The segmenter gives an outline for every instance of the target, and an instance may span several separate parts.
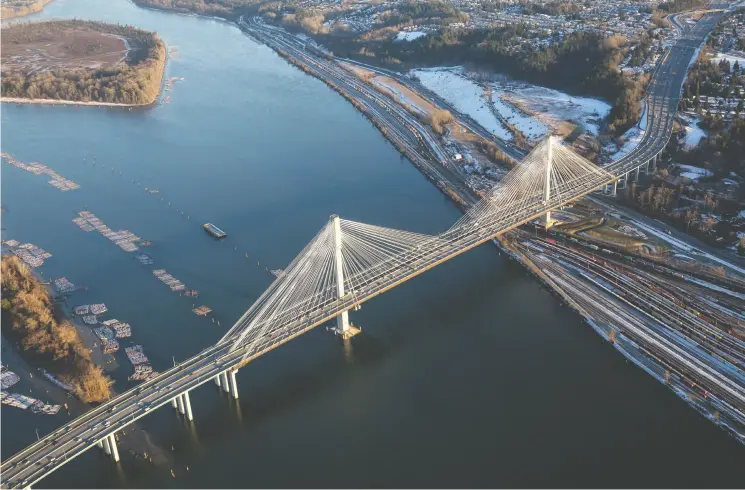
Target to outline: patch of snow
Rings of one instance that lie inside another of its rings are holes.
[[[426,32],[418,31],[400,31],[395,38],[396,41],[405,41],[407,42],[415,40],[428,34]]]
[[[517,101],[525,104],[530,110],[540,114],[545,114],[549,119],[557,121],[574,121],[580,124],[590,133],[597,136],[601,122],[606,118],[612,107],[603,101],[593,98],[572,96],[556,90],[521,82],[507,81],[494,84],[494,89],[498,91],[505,91]]]
[[[528,139],[536,139],[541,137],[549,132],[549,128],[545,124],[526,114],[508,102],[502,100],[501,95],[498,90],[493,90],[492,97],[492,101],[495,109],[506,122],[512,125],[518,130],[522,132]]]
[[[741,69],[745,67],[745,57],[735,55],[723,53],[718,53],[712,60],[719,63],[722,59],[729,61],[731,69],[734,65],[735,61],[738,61]]]
[[[634,126],[621,136],[624,141],[623,145],[616,151],[609,154],[609,157],[613,160],[617,160],[629,153],[639,144],[645,133],[645,131],[636,126]]]
[[[418,106],[407,98],[405,94],[398,90],[394,87],[387,84],[382,83],[373,78],[372,83],[384,91],[388,91],[394,95],[398,100],[401,103],[407,106],[411,110],[421,115],[426,115],[426,111],[425,111]]]
[[[680,174],[681,177],[685,177],[695,181],[696,180],[702,177],[712,176],[714,174],[710,171],[699,167],[691,166],[693,165],[674,164],[683,171]]]
[[[488,106],[488,101],[485,97],[483,88],[463,75],[463,69],[459,66],[449,68],[439,68],[419,69],[412,71],[423,86],[432,91],[447,101],[458,111],[468,115],[484,128],[503,140],[512,140],[512,135],[493,114]]]
[[[697,125],[700,120],[698,117],[694,118],[690,121],[686,121],[685,132],[686,132],[685,139],[685,146],[689,148],[693,148],[697,146],[702,138],[706,136],[706,132]]]

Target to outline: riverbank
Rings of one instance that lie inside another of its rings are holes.
[[[124,108],[141,107],[146,107],[154,105],[156,102],[155,100],[149,103],[135,104],[100,102],[91,101],[87,102],[83,101],[59,100],[53,99],[31,99],[15,97],[0,97],[0,103],[32,104],[47,105],[67,105],[84,106],[107,107],[120,107]]]
[[[0,10],[0,15],[3,20],[8,19],[16,19],[28,15],[41,12],[47,4],[53,0],[34,0],[18,7],[12,6],[3,6]]]

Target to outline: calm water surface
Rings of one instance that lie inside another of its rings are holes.
[[[187,424],[166,406],[143,420],[140,426],[155,445],[167,452],[167,462],[155,466],[132,458],[122,442],[122,462],[117,466],[93,449],[44,480],[39,487],[558,486],[745,486],[744,448],[624,359],[522,269],[485,245],[372,301],[351,316],[365,331],[346,347],[320,328],[265,356],[239,372],[239,404],[207,384],[192,394],[195,423]],[[45,184],[46,179],[2,164],[3,238],[32,242],[55,254],[43,268],[46,276],[64,276],[90,290],[74,294],[71,303],[106,302],[111,316],[132,323],[134,342],[142,344],[156,369],[163,369],[216,341],[273,279],[264,269],[285,266],[334,212],[350,219],[425,233],[444,231],[459,214],[354,108],[320,82],[304,75],[227,23],[142,9],[122,0],[54,0],[38,18],[75,17],[127,23],[155,31],[181,55],[169,62],[167,76],[185,77],[174,85],[171,104],[143,110],[2,105],[2,149],[23,161],[41,161],[83,187],[65,194]],[[83,233],[70,220],[85,206],[114,229],[125,228],[151,241],[155,266],[144,266],[97,233]],[[65,416],[43,417],[2,406],[2,455],[18,450],[64,422]],[[192,300],[172,292],[151,275],[153,267],[164,268],[202,294],[197,302],[211,306],[221,326],[191,313]],[[128,389],[129,365],[122,351],[114,375],[118,392]],[[224,242],[213,241],[199,227],[210,220],[230,233]],[[159,195],[146,194],[144,187],[159,189]],[[3,362],[14,359],[6,349]],[[31,392],[43,398],[43,388]]]

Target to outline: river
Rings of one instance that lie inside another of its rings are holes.
[[[745,487],[744,448],[619,354],[518,265],[487,244],[369,302],[350,316],[364,331],[346,346],[320,327],[252,363],[237,374],[241,400],[237,403],[209,383],[191,394],[195,422],[186,423],[166,406],[144,419],[138,427],[166,454],[166,462],[151,464],[131,457],[122,441],[122,462],[115,466],[95,448],[50,476],[39,487],[554,487]],[[132,341],[143,345],[155,368],[161,370],[217,341],[272,281],[268,269],[286,266],[334,212],[347,219],[425,233],[444,231],[460,213],[346,101],[225,22],[138,8],[125,0],[56,0],[32,18],[75,17],[125,23],[156,31],[179,54],[168,62],[167,76],[185,78],[172,86],[172,103],[141,110],[4,104],[2,108],[2,150],[25,162],[41,161],[82,187],[65,194],[46,184],[45,178],[2,164],[3,238],[35,243],[54,254],[42,268],[46,277],[64,276],[89,290],[73,294],[70,305],[104,301],[111,316],[133,325]],[[66,414],[46,418],[3,405],[1,449],[6,456],[27,445],[64,422]],[[125,228],[154,243],[145,250],[156,262],[147,267],[95,232],[84,233],[70,220],[85,207],[114,229]],[[202,292],[197,302],[172,292],[150,273],[157,266]],[[118,392],[129,388],[130,364],[121,351],[113,374]],[[209,220],[230,234],[217,243],[200,229]],[[191,313],[192,303],[209,305],[220,325]]]

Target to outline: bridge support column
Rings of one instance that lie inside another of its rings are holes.
[[[189,392],[187,391],[182,395],[184,402],[186,413],[187,418],[189,421],[193,421],[193,416],[191,407],[190,400]]]
[[[185,413],[185,409],[184,404],[183,397],[182,395],[178,395],[177,398],[178,409],[179,413],[183,414]]]
[[[177,403],[176,398],[175,398],[171,400],[171,404],[173,408],[177,408]]]
[[[231,392],[233,396],[234,399],[238,399],[238,393],[236,375],[237,370],[231,370],[230,373],[230,378]]]
[[[230,393],[230,388],[228,379],[227,372],[223,372],[222,374],[221,372],[222,387],[225,392]]]
[[[112,458],[115,462],[119,462],[120,460],[117,446],[116,441],[114,434],[112,434],[108,437],[109,441],[110,449]]]
[[[99,449],[103,449],[103,444],[102,440],[99,440],[96,444]]]
[[[103,439],[103,445],[104,451],[106,455],[110,455],[111,453],[109,441],[108,437],[107,437]]]
[[[218,374],[214,379],[215,383],[218,387],[221,387],[220,375]]]
[[[640,169],[638,166],[635,171],[635,178],[634,182],[638,182],[639,180]]]
[[[618,181],[614,181],[613,184],[612,196],[615,197],[616,197],[617,193],[617,187]]]

